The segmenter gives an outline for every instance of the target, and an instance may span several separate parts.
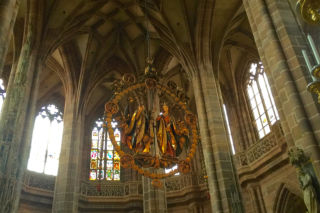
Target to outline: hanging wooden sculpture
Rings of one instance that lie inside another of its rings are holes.
[[[187,107],[186,103],[188,99],[184,93],[178,89],[176,85],[173,81],[169,81],[166,86],[161,84],[157,73],[148,59],[144,77],[137,82],[133,74],[125,74],[121,81],[114,82],[114,93],[112,98],[105,105],[105,123],[104,128],[109,134],[110,139],[115,149],[121,157],[121,165],[125,168],[130,167],[146,177],[153,179],[152,184],[157,187],[161,187],[161,179],[171,176],[177,173],[188,173],[190,170],[190,163],[196,151],[198,140],[198,135],[196,117]],[[115,118],[118,122],[122,133],[121,146],[117,144],[111,123]],[[164,169],[173,167],[178,164],[177,168],[168,173],[164,173]],[[126,110],[121,110],[121,106],[125,106]]]

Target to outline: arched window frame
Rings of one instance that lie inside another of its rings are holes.
[[[121,175],[120,166],[120,155],[116,152],[114,148],[107,132],[103,136],[103,120],[104,119],[100,118],[95,121],[91,132],[90,155],[89,180],[92,181],[102,180],[111,181],[120,181],[120,173]],[[121,133],[117,126],[117,122],[113,121],[112,124],[114,131],[115,138],[119,146],[120,145],[121,137]],[[104,136],[103,144],[101,143]]]
[[[28,170],[43,174],[56,176],[58,172],[59,160],[60,153],[61,149],[63,126],[63,113],[55,104],[49,104],[44,106],[40,109],[35,121],[31,145],[30,154],[28,162]],[[44,125],[42,124],[46,124],[48,128],[44,129]]]
[[[271,132],[271,126],[279,120],[279,117],[274,100],[266,74],[263,67],[262,62],[251,62],[249,68],[249,75],[247,85],[247,96],[250,104],[251,110],[253,116],[254,122],[258,135],[260,139]]]

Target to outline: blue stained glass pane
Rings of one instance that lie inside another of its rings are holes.
[[[107,159],[112,159],[113,157],[113,151],[108,151],[107,154]]]

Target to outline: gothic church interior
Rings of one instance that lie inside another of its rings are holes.
[[[170,213],[313,213],[320,212],[320,38],[320,3],[316,0],[70,0],[5,0],[0,3],[0,212],[39,213],[51,212]]]

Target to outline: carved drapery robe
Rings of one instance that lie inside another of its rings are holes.
[[[128,120],[124,125],[123,130],[124,128],[124,133],[122,139],[123,142],[132,150],[139,153],[149,153],[151,144],[153,141],[154,134],[153,133],[152,125],[150,125],[150,121],[147,117],[145,113],[144,107],[140,106]]]

